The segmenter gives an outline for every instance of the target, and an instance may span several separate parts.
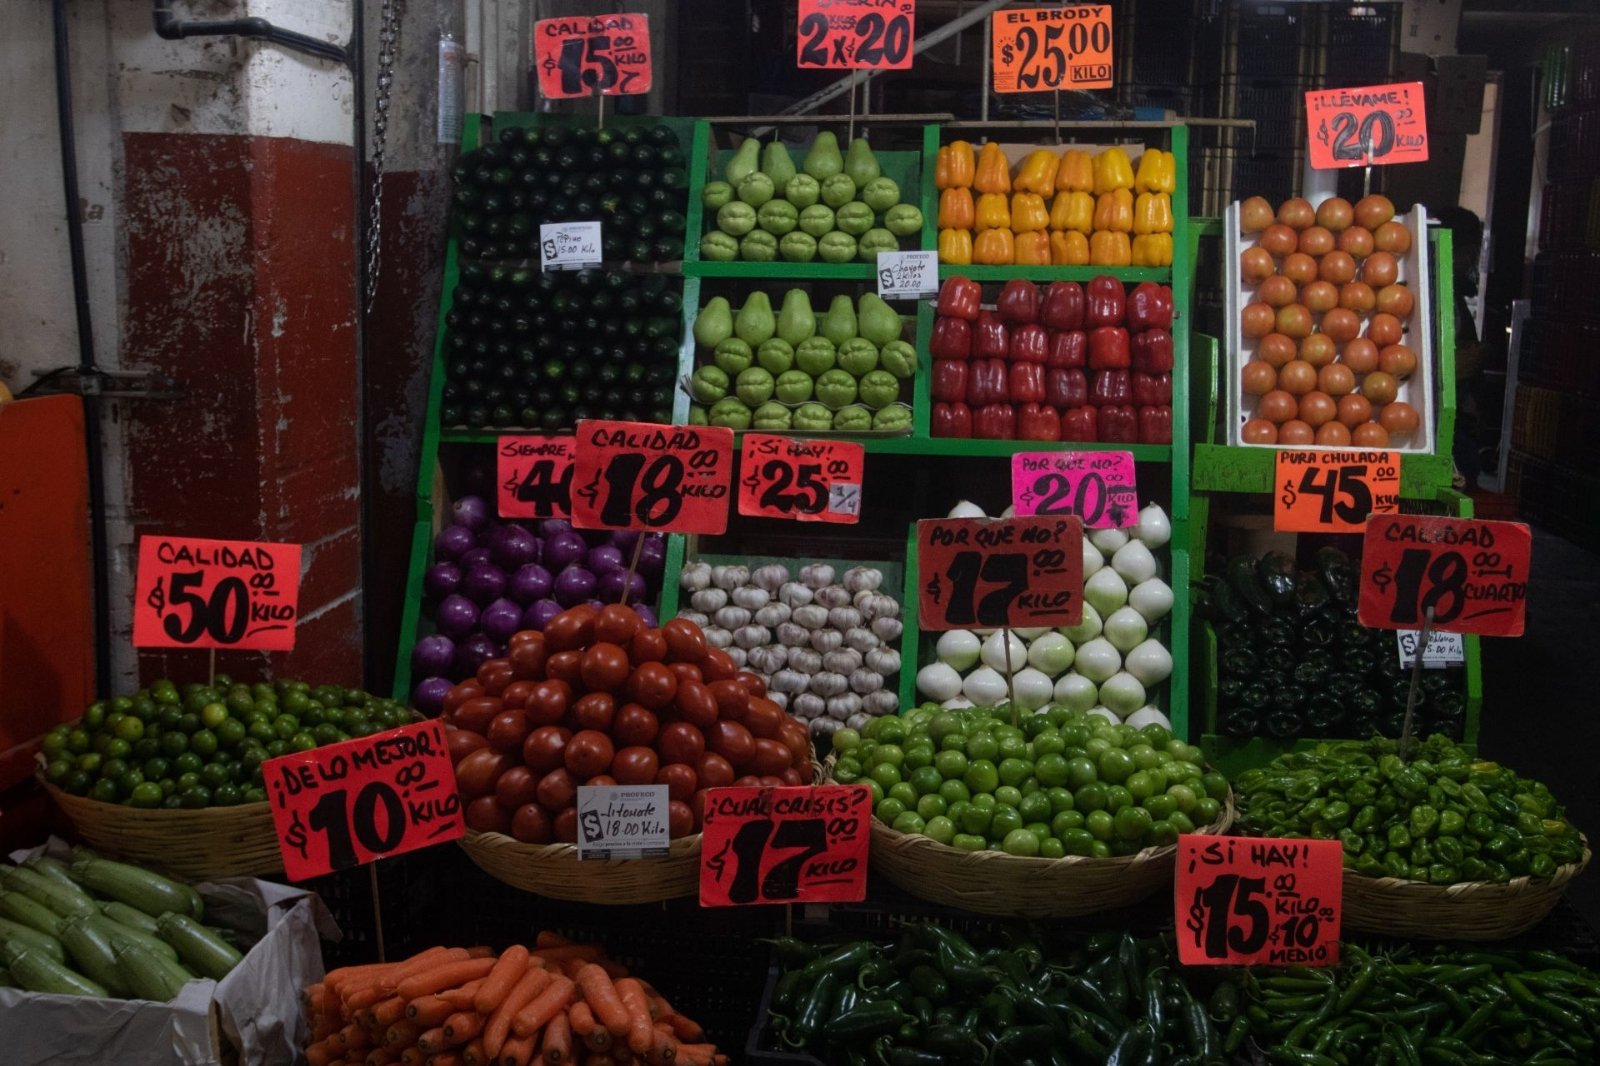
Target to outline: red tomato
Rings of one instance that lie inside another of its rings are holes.
[[[469,700],[483,696],[483,689],[475,679],[469,679],[453,686],[446,695],[442,703],[442,710],[445,715],[450,715],[463,703]]]
[[[500,752],[509,753],[519,752],[529,731],[529,723],[523,710],[514,709],[500,712],[490,723],[486,735],[491,747]]]
[[[750,671],[742,670],[735,673],[733,680],[744,686],[753,697],[765,697],[767,692],[765,681],[757,674]]]
[[[688,801],[697,789],[698,778],[692,766],[681,763],[670,763],[659,767],[654,783],[667,785],[669,789],[669,798],[675,800]]]
[[[510,651],[526,645],[535,644],[543,646],[543,633],[537,630],[525,629],[513,633],[507,643]]]
[[[496,802],[492,795],[485,795],[473,800],[465,808],[464,819],[468,828],[477,832],[504,832],[509,826],[509,819],[506,813]]]
[[[676,800],[669,800],[669,837],[675,839],[693,834],[695,825],[695,819],[694,812],[687,803]]]
[[[703,682],[703,675],[697,663],[675,662],[668,665],[681,684],[684,680],[691,680],[697,682]]]
[[[447,725],[446,730],[446,743],[452,763],[457,763],[471,752],[489,746],[487,741],[480,733]]]
[[[547,812],[536,804],[530,803],[518,809],[513,815],[510,834],[521,843],[536,845],[544,845],[550,843],[553,837],[551,820]]]
[[[524,805],[534,802],[539,778],[525,766],[513,766],[502,773],[495,786],[494,795],[496,802],[505,809],[513,812]]]
[[[526,705],[526,701],[535,686],[534,682],[530,680],[518,680],[510,684],[500,696],[502,704],[505,709],[521,709]]]
[[[704,658],[708,650],[708,645],[703,632],[699,626],[685,619],[676,618],[666,622],[660,629],[666,641],[669,655],[672,661],[698,663]]]
[[[696,680],[680,680],[675,699],[675,705],[682,720],[704,729],[712,725],[718,718],[718,701],[709,687]],[[732,684],[730,681],[719,684]]]
[[[751,699],[750,692],[735,680],[721,680],[710,684],[709,689],[716,701],[719,717],[736,721],[742,720],[745,716]]]
[[[467,755],[455,768],[458,789],[464,797],[477,798],[491,793],[500,774],[511,765],[510,760],[504,755],[485,747]]]
[[[667,763],[695,763],[705,751],[705,736],[698,728],[687,722],[672,722],[661,728],[660,734],[655,746]]]
[[[572,650],[557,653],[550,656],[546,663],[546,678],[563,681],[570,686],[576,687],[583,684],[582,671],[583,651]]]
[[[813,775],[813,762],[808,758],[799,764],[796,770],[802,785],[807,785],[812,783]]]
[[[649,709],[658,711],[672,703],[676,693],[678,683],[676,675],[667,667],[658,662],[643,662],[633,670],[628,683],[629,689],[635,700]]]
[[[643,626],[635,609],[619,604],[610,604],[600,610],[595,622],[595,638],[600,641],[626,646]]]
[[[640,629],[631,640],[629,647],[629,655],[632,662],[636,664],[647,662],[663,662],[668,654],[668,646],[660,629]]]
[[[521,679],[536,680],[543,678],[547,653],[542,633],[534,631],[524,631],[513,636],[508,656],[517,677]],[[537,640],[524,640],[518,644],[518,638],[527,637],[531,634]]]
[[[482,734],[486,732],[490,721],[503,710],[502,701],[493,697],[479,696],[459,704],[449,720],[458,727]]]
[[[788,747],[780,741],[762,738],[754,740],[750,766],[761,775],[779,775],[785,770],[791,768],[791,753]]]
[[[631,666],[624,648],[616,644],[604,642],[597,642],[584,651],[581,658],[580,673],[583,685],[590,691],[611,691],[617,689],[627,679]]]
[[[706,789],[701,789],[696,791],[692,798],[688,801],[694,818],[694,827],[697,831],[703,827],[704,807],[706,799]]]
[[[537,801],[540,805],[553,814],[573,806],[576,798],[576,783],[571,774],[563,767],[551,771],[538,781],[536,793]]]
[[[560,723],[566,714],[572,697],[572,689],[566,682],[558,680],[546,680],[538,683],[528,698],[525,711],[530,722],[536,726]]]
[[[575,806],[569,806],[557,813],[553,821],[553,835],[556,842],[572,844],[577,842],[577,814]]]
[[[525,763],[534,770],[544,774],[564,765],[564,750],[573,733],[563,726],[546,725],[532,731],[523,744],[523,758]]]
[[[733,679],[738,670],[737,666],[729,655],[721,649],[710,648],[701,663],[701,667],[704,678],[708,683]]]
[[[479,666],[476,676],[486,695],[499,696],[516,677],[510,660],[502,658],[488,659]]]
[[[781,776],[775,775],[759,775],[758,780],[762,787],[782,787],[786,784],[784,780]]]
[[[580,605],[562,612],[549,621],[543,629],[546,648],[552,653],[588,647],[594,640],[594,628],[598,613],[592,606]]]
[[[717,754],[708,752],[699,757],[696,764],[699,783],[706,788],[727,787],[735,781],[735,772],[732,765],[723,757]]]
[[[706,731],[707,749],[725,757],[737,770],[746,770],[754,753],[755,739],[745,726],[737,722],[719,721]]]
[[[620,784],[631,785],[649,784],[654,782],[659,765],[657,753],[653,749],[643,746],[633,746],[624,748],[617,752],[612,762],[613,775]]]
[[[607,691],[592,691],[579,698],[571,705],[570,714],[573,724],[578,729],[590,729],[607,731],[611,729],[616,709],[616,699]]]
[[[778,776],[786,786],[800,786],[803,782],[798,770],[791,767],[785,769]]]
[[[605,772],[611,765],[615,752],[614,746],[609,736],[596,730],[585,730],[575,733],[565,748],[564,757],[566,768],[575,778],[586,779]]]
[[[761,777],[757,775],[752,774],[737,778],[733,783],[731,787],[747,788],[745,787],[756,788],[762,787],[763,781]]]
[[[807,727],[791,717],[786,716],[786,720],[781,728],[777,738],[789,749],[793,758],[793,765],[798,766],[809,762],[812,757],[812,747]]]
[[[743,721],[744,725],[755,738],[771,738],[776,737],[786,717],[785,712],[772,701],[760,697],[752,698]]]
[[[599,787],[603,786],[608,787],[616,786],[618,783],[617,779],[608,774],[600,774],[593,777],[582,783],[585,785]]]

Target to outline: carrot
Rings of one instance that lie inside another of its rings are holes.
[[[669,1025],[662,1023],[652,1027],[650,1035],[650,1045],[641,1057],[653,1066],[671,1066],[675,1059],[678,1042]]]
[[[443,1024],[444,1034],[451,1045],[460,1045],[479,1035],[485,1024],[484,1016],[474,1011],[462,1011],[451,1015]]]
[[[366,1066],[387,1066],[400,1058],[400,1050],[392,1047],[374,1048],[365,1058]]]
[[[579,1000],[568,1009],[569,1023],[574,1034],[581,1038],[587,1037],[595,1028],[597,1024],[586,1001]]]
[[[425,1028],[439,1025],[457,1009],[452,1002],[438,995],[428,995],[410,1001],[406,1009],[407,1018]]]
[[[375,1005],[382,1000],[388,998],[392,995],[392,991],[384,987],[383,983],[375,982],[357,988],[344,997],[343,1008],[348,1015]]]
[[[548,986],[524,1007],[513,1019],[512,1028],[518,1037],[531,1037],[559,1012],[563,1011],[571,1001],[575,987],[571,980],[563,976],[552,977]]]
[[[598,961],[604,954],[599,946],[590,944],[570,944],[546,948],[537,948],[531,953],[550,961],[564,961],[570,958],[578,958],[588,961]]]
[[[498,954],[491,946],[485,945],[478,945],[466,949],[469,958],[496,958]]]
[[[610,976],[601,966],[591,964],[583,967],[577,977],[577,984],[598,1022],[617,1038],[628,1036],[632,1023],[631,1017],[626,1009]]]
[[[493,968],[496,960],[482,958],[446,961],[400,980],[395,986],[395,992],[408,1000],[424,995],[458,987],[469,981],[486,977]]]
[[[708,1043],[697,1043],[695,1044],[679,1044],[676,1049],[676,1055],[673,1066],[713,1066],[714,1061],[718,1058],[715,1045]]]
[[[422,1066],[426,1058],[425,1054],[413,1045],[402,1050],[400,1062],[407,1066]]]
[[[446,1050],[448,1046],[442,1027],[436,1027],[419,1034],[415,1045],[422,1051],[430,1055]]]
[[[411,1021],[399,1021],[388,1027],[385,1033],[384,1040],[385,1044],[399,1048],[403,1048],[414,1044],[419,1036],[427,1028]]]
[[[474,1008],[480,1015],[490,1015],[528,969],[529,949],[520,945],[514,945],[502,953],[474,996]]]
[[[326,973],[322,983],[324,987],[336,992],[345,984],[350,982],[364,983],[392,969],[397,964],[391,963],[373,963],[340,967]]]
[[[407,1001],[400,996],[392,996],[374,1005],[369,1011],[366,1021],[369,1027],[375,1030],[384,1029],[405,1017]]]
[[[547,971],[537,967],[530,967],[518,981],[496,1009],[483,1030],[483,1043],[489,1062],[496,1061],[508,1036],[515,1016],[552,982],[552,975]]]
[[[617,1050],[626,1052],[625,1044],[615,1050],[613,1046],[614,1040],[609,1031],[602,1026],[596,1024],[590,1033],[582,1039],[584,1044],[590,1051],[606,1053],[613,1053]]]
[[[501,1066],[528,1066],[534,1050],[534,1039],[531,1035],[527,1037],[516,1037],[508,1040],[502,1049],[499,1061]]]
[[[449,960],[459,960],[467,958],[465,949],[436,946],[424,950],[407,959],[391,965],[391,972],[386,975],[386,982],[392,986],[410,976],[433,968],[442,962]]]
[[[370,1031],[357,1023],[352,1022],[344,1027],[339,1034],[346,1050],[352,1050],[363,1049],[369,1046],[371,1042]]]
[[[426,1066],[464,1066],[462,1056],[456,1052],[445,1052],[430,1056],[426,1061]]]
[[[567,1012],[558,1012],[545,1027],[541,1047],[541,1056],[548,1066],[562,1066],[570,1060],[572,1053],[572,1035]]]
[[[491,1060],[485,1049],[481,1038],[476,1038],[466,1044],[461,1053],[465,1066],[490,1066]]]
[[[335,1047],[331,1037],[307,1046],[305,1056],[310,1066],[326,1066],[342,1054],[342,1050]]]
[[[574,942],[562,935],[553,931],[546,930],[538,933],[535,940],[535,946],[540,949],[552,947],[571,946]]]
[[[619,998],[630,1019],[627,1037],[628,1048],[638,1056],[648,1052],[655,1042],[653,1022],[642,986],[636,979],[624,978],[616,981],[614,985]]]
[[[472,1008],[472,1002],[477,990],[481,984],[481,980],[472,980],[458,988],[442,991],[439,995],[453,1006],[455,1010],[466,1010]]]
[[[677,1011],[660,993],[647,982],[641,980],[641,984],[650,1000],[652,1007],[652,1012],[657,1019],[670,1021],[678,1038],[685,1043],[702,1043],[704,1036],[703,1028],[691,1019]]]
[[[608,1054],[597,1052],[590,1052],[586,1057],[584,1061],[584,1066],[615,1066],[615,1060]]]

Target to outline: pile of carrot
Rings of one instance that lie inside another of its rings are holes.
[[[652,987],[606,957],[598,945],[572,943],[553,933],[540,933],[532,949],[518,944],[497,955],[489,948],[431,948],[401,962],[343,967],[306,989],[312,1040],[305,1053],[309,1066],[560,1066],[726,1066],[728,1059],[706,1040],[701,1026],[679,1013]]]

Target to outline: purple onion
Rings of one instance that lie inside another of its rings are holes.
[[[547,598],[536,601],[523,612],[521,625],[525,629],[542,631],[547,623],[564,609],[562,605],[553,599]]]
[[[452,506],[452,517],[454,522],[466,528],[475,534],[481,533],[493,523],[493,511],[482,496],[468,495],[456,500]]]
[[[436,716],[442,712],[442,704],[453,685],[449,677],[433,676],[425,679],[415,686],[412,697],[412,701],[417,710],[428,716]]]
[[[499,598],[504,594],[507,584],[507,579],[504,571],[490,563],[485,563],[474,566],[466,572],[459,591],[481,607],[486,605]]]
[[[616,603],[621,601],[625,588],[628,593],[629,602],[641,601],[646,597],[647,589],[644,577],[636,572],[630,575],[626,570],[618,569],[602,575],[599,580],[599,596],[608,603]]]
[[[455,644],[450,638],[442,634],[433,634],[419,639],[413,647],[411,659],[413,672],[420,676],[443,675],[449,670],[455,655]]]
[[[434,539],[435,557],[442,561],[456,559],[473,548],[476,541],[472,531],[461,525],[450,525],[441,529]]]
[[[481,632],[469,637],[458,645],[455,664],[458,676],[463,678],[473,675],[482,663],[497,656],[498,648],[493,639]]]
[[[493,562],[504,570],[511,571],[523,565],[537,561],[538,550],[536,538],[527,530],[517,525],[508,524],[495,528],[488,533],[486,541]]]
[[[656,539],[646,540],[640,551],[637,567],[637,572],[648,579],[659,579],[663,573],[665,560],[665,545],[663,541]]]
[[[559,533],[572,532],[573,528],[569,520],[557,518],[549,518],[542,521],[540,528],[541,535],[547,539]]]
[[[441,601],[435,612],[434,621],[439,631],[452,638],[459,639],[467,636],[475,631],[479,620],[479,609],[471,600],[461,594],[451,594]]]
[[[460,555],[458,563],[464,571],[480,565],[487,565],[491,563],[490,553],[488,547],[474,547]]]
[[[495,600],[486,607],[480,617],[480,624],[484,633],[497,642],[502,644],[521,628],[522,607],[508,599],[503,598]]]
[[[647,628],[655,628],[659,626],[659,620],[654,610],[647,605],[642,603],[632,604],[633,608]]]
[[[543,557],[543,565],[554,572],[560,572],[572,564],[578,562],[586,556],[588,547],[583,538],[570,530],[546,536]]]
[[[424,574],[424,590],[426,595],[433,600],[439,600],[459,590],[463,575],[461,568],[453,562],[440,562],[431,567]]]
[[[586,605],[598,610],[602,609],[607,605],[606,601],[596,598],[592,598],[586,601]]]
[[[631,557],[634,546],[641,535],[640,531],[632,530],[618,530],[611,533],[610,543],[623,553],[625,558]]]
[[[549,596],[553,587],[553,577],[547,569],[536,563],[530,563],[519,568],[512,574],[507,587],[507,595],[515,602],[525,606]]]
[[[620,549],[612,545],[607,544],[591,548],[587,555],[586,562],[587,568],[598,575],[602,575],[610,571],[625,567],[626,563],[623,553]]]
[[[553,590],[554,598],[562,605],[568,607],[582,603],[595,595],[597,580],[594,574],[579,565],[572,565],[561,571],[556,577]]]

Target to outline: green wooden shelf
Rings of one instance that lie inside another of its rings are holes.
[[[1016,453],[1040,451],[1130,451],[1136,461],[1168,463],[1172,460],[1173,448],[1167,445],[1064,442],[951,438],[897,437],[863,441],[869,453],[925,455],[931,457],[1008,457]]]
[[[1194,448],[1192,487],[1195,491],[1249,493],[1268,493],[1272,491],[1277,449],[1267,446],[1199,444]],[[1450,456],[1415,453],[1401,453],[1401,496],[1417,497],[1427,495],[1450,480],[1452,473]]]
[[[1030,265],[972,265],[940,263],[939,277],[962,276],[979,281],[1003,281],[1019,278],[1038,282],[1061,281],[1073,281],[1086,282],[1097,276],[1111,275],[1130,285],[1145,281],[1171,285],[1174,271],[1167,267],[1154,268]]]
[[[870,282],[875,280],[875,266],[866,262],[834,263],[816,262],[804,263],[780,261],[760,262],[735,260],[731,261],[685,261],[684,273],[705,278],[757,279],[774,281],[795,280],[836,280]]]

